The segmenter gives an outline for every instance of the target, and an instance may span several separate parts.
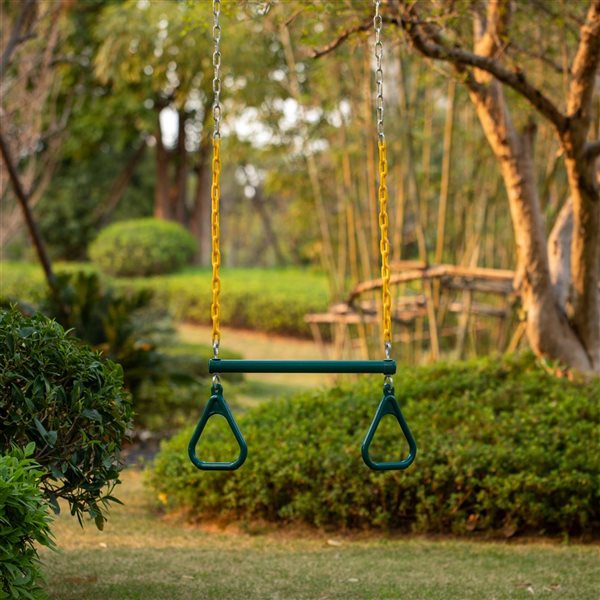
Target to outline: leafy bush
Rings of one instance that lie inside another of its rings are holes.
[[[44,597],[38,585],[41,576],[38,556],[35,544],[53,547],[49,526],[51,521],[47,503],[38,487],[38,483],[43,474],[39,467],[30,457],[34,451],[34,444],[30,443],[24,450],[13,448],[6,454],[0,455],[0,590],[3,598],[26,599]]]
[[[103,356],[123,366],[125,386],[132,395],[135,412],[135,426],[155,430],[168,430],[186,423],[189,411],[197,408],[199,396],[204,394],[208,377],[208,360],[212,355],[212,346],[196,344],[173,344],[175,333],[170,320],[163,312],[149,304],[153,293],[147,289],[133,290],[128,293],[117,291],[101,281],[95,272],[60,273],[57,277],[59,298],[48,296],[38,303],[43,313],[56,320],[78,338],[102,352]],[[244,376],[232,374],[225,379],[230,381],[241,380]],[[239,355],[225,351],[224,358],[240,358]]]
[[[76,272],[57,275],[58,299],[49,293],[40,305],[41,311],[48,316],[55,319],[65,328],[73,332],[75,336],[102,352],[103,356],[123,366],[125,386],[135,396],[140,385],[146,381],[159,382],[169,377],[167,356],[156,347],[175,334],[166,315],[149,306],[153,292],[142,290],[126,294],[101,283],[99,276],[95,273]]]
[[[163,445],[148,481],[169,508],[186,508],[194,518],[210,516],[308,523],[320,527],[370,527],[427,532],[501,531],[508,536],[519,531],[572,534],[600,530],[600,453],[589,450],[597,445],[600,428],[600,380],[581,385],[554,378],[541,371],[530,356],[401,370],[396,377],[396,392],[420,448],[414,465],[405,472],[374,473],[365,468],[360,455],[360,445],[381,395],[381,382],[376,378],[266,404],[248,412],[239,423],[249,445],[249,457],[241,471],[233,473],[203,473],[189,463],[186,450],[192,429],[187,429]],[[227,430],[209,429],[200,455],[212,460],[228,460],[237,455],[235,443]],[[382,423],[371,449],[376,460],[401,458],[397,427]]]
[[[196,241],[186,229],[177,223],[151,218],[142,218],[115,223],[102,230],[96,239],[89,246],[89,257],[103,272],[117,276],[143,276],[170,273],[178,270],[191,260],[196,250]]]
[[[72,514],[81,519],[83,513],[89,513],[99,527],[104,523],[104,506],[113,499],[110,493],[117,482],[122,465],[119,459],[121,445],[131,418],[130,400],[123,389],[122,367],[110,361],[104,361],[100,354],[80,344],[66,333],[60,325],[40,315],[27,318],[14,309],[0,312],[0,451],[7,452],[14,443],[22,447],[34,441],[36,448],[34,458],[42,467],[41,488],[53,506],[58,511],[57,498],[62,497],[69,502]]]

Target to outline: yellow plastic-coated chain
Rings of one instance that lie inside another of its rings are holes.
[[[220,291],[221,287],[220,278],[220,265],[221,261],[220,250],[220,227],[219,223],[220,179],[221,164],[220,157],[220,138],[214,137],[213,142],[212,177],[211,196],[211,227],[212,249],[212,302],[211,307],[212,329],[212,337],[213,345],[220,343]]]
[[[379,186],[378,190],[379,210],[380,242],[381,264],[382,290],[382,305],[383,339],[384,343],[391,343],[391,304],[390,281],[389,254],[388,225],[387,202],[388,204],[387,173],[388,169],[387,162],[386,144],[384,139],[380,139],[378,144],[379,152]]]

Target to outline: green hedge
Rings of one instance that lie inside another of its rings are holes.
[[[151,218],[143,218],[118,222],[106,227],[90,245],[88,252],[91,260],[105,273],[116,276],[143,276],[175,272],[191,261],[196,250],[196,241],[186,229],[178,223]]]
[[[24,449],[12,448],[9,452],[0,456],[0,598],[25,599],[46,597],[39,586],[41,574],[36,544],[54,547],[50,531],[51,516],[47,502],[43,497],[38,485],[43,472],[35,462],[30,458],[34,451],[35,445],[31,443]]]
[[[329,295],[326,277],[319,273],[296,269],[226,269],[222,269],[222,325],[297,337],[310,337],[310,330],[303,317],[309,313],[326,311],[329,303]],[[118,289],[133,290],[150,289],[153,293],[153,303],[158,307],[168,310],[174,318],[199,324],[210,324],[211,284],[211,272],[207,269],[190,269],[177,274],[140,278],[119,278],[109,282]],[[26,263],[0,262],[1,298],[37,303],[44,295],[44,282],[41,271],[38,267]],[[79,263],[75,265],[57,264],[57,271],[72,271],[82,267],[89,271],[91,266]]]
[[[364,466],[360,454],[360,444],[382,393],[378,377],[260,406],[243,417],[240,424],[249,446],[248,462],[236,473],[200,473],[189,463],[186,450],[191,428],[163,444],[149,477],[150,484],[169,509],[187,509],[193,517],[236,518],[308,523],[319,527],[354,528],[372,527],[420,532],[449,532],[494,531],[509,535],[518,532],[575,534],[600,531],[600,453],[596,451],[600,435],[600,381],[582,385],[551,377],[538,368],[530,356],[401,370],[396,377],[396,391],[420,448],[414,465],[405,472],[373,473]],[[214,427],[198,454],[212,460],[228,460],[236,455],[234,442],[226,432]],[[376,436],[375,459],[401,458],[396,428],[386,424]]]
[[[226,269],[222,271],[221,322],[224,326],[249,329],[289,336],[310,337],[309,327],[304,321],[304,316],[309,313],[326,311],[329,301],[326,278],[320,274],[294,269]],[[170,313],[178,320],[202,324],[210,324],[211,286],[211,273],[207,270],[196,270],[168,276],[126,280],[118,283],[129,289],[150,288],[154,294],[154,302],[169,309]]]

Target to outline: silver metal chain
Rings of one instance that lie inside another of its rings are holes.
[[[221,56],[220,47],[221,31],[220,22],[221,0],[213,0],[213,15],[214,19],[212,32],[214,44],[213,58],[214,76],[212,84],[214,95],[214,100],[212,110],[213,114],[214,126],[213,138],[220,138],[221,106],[220,102],[221,82]]]
[[[384,125],[383,121],[384,115],[383,88],[383,72],[382,68],[383,46],[381,40],[381,34],[383,22],[380,12],[381,6],[381,0],[374,0],[375,8],[375,15],[373,19],[373,23],[375,32],[375,50],[376,68],[375,72],[376,88],[376,113],[377,131],[380,141],[384,141]]]

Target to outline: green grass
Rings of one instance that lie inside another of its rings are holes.
[[[167,520],[152,512],[153,501],[142,488],[140,472],[130,469],[124,473],[124,481],[117,494],[126,504],[114,507],[104,532],[100,532],[88,523],[82,532],[74,518],[62,513],[54,525],[59,552],[41,550],[47,582],[46,588],[51,599],[122,600],[183,599],[276,598],[287,599],[449,599],[528,599],[532,597],[597,600],[600,587],[600,547],[538,542],[516,544],[420,538],[348,537],[311,531],[268,530],[255,526],[240,530],[221,530],[213,524],[193,527],[172,517]]]

